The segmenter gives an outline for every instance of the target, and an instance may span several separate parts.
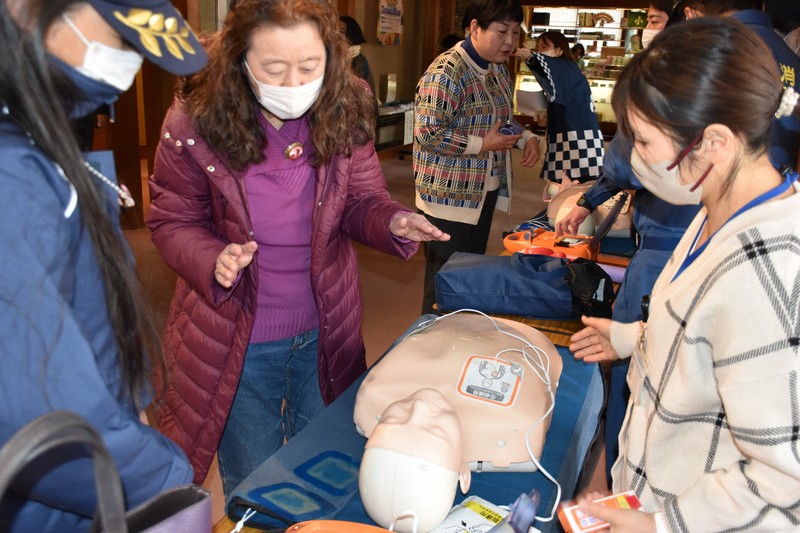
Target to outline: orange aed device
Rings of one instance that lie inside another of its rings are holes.
[[[573,259],[580,257],[590,259],[592,256],[589,246],[591,238],[585,235],[566,235],[558,237],[554,231],[549,231],[542,228],[536,228],[532,231],[528,230],[511,233],[504,238],[504,247],[511,252],[519,252],[527,254],[534,254]]]
[[[617,217],[626,204],[628,192],[621,195],[592,237],[584,235],[569,235],[557,236],[555,232],[539,228],[511,233],[504,238],[504,245],[507,250],[514,252],[545,255],[570,259],[581,258],[596,260],[599,252],[600,241],[607,235]]]
[[[293,525],[286,529],[286,533],[385,533],[390,531],[376,526],[352,522],[332,520],[314,520],[303,522]]]
[[[586,514],[582,512],[578,509],[578,505],[571,502],[567,502],[559,505],[558,515],[561,524],[567,533],[586,533],[598,531],[609,528],[611,526],[606,522]],[[633,491],[628,491],[596,500],[593,501],[610,508],[625,509],[639,509],[641,505],[637,497]]]

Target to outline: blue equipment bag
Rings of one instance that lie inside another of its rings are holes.
[[[509,256],[490,256],[479,254],[455,252],[443,266],[434,279],[437,306],[440,311],[451,311],[459,309],[473,309],[487,313],[506,314],[542,319],[561,319],[578,317],[582,315],[609,317],[614,296],[612,282],[608,274],[594,262],[586,259],[565,260],[542,255],[516,253]]]

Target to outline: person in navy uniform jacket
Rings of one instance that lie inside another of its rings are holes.
[[[114,100],[131,86],[145,57],[177,76],[196,71],[206,63],[206,53],[170,1],[146,0],[30,0],[0,2],[0,49],[4,50],[0,71],[0,183],[0,238],[4,267],[0,272],[0,392],[0,445],[34,419],[57,409],[78,413],[96,428],[118,467],[128,507],[137,506],[167,488],[190,482],[194,474],[184,454],[173,442],[140,421],[140,412],[150,401],[150,360],[159,360],[159,338],[142,297],[129,251],[120,231],[118,202],[131,205],[130,194],[102,173],[89,170],[69,123]],[[85,449],[60,448],[53,461],[37,462],[12,483],[0,506],[0,528],[4,531],[88,531],[96,505],[93,468]],[[150,10],[149,24],[140,24],[139,9]],[[153,29],[170,19],[169,32]],[[150,36],[145,47],[139,33]]]

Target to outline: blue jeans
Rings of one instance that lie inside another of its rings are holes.
[[[250,344],[247,350],[239,384],[218,449],[218,461],[226,500],[244,479],[285,443],[304,428],[312,418],[324,409],[324,405],[318,383],[318,329],[293,337],[274,341]]]

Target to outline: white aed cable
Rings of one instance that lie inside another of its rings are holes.
[[[500,355],[507,352],[519,352],[532,370],[547,388],[549,400],[549,405],[546,411],[540,418],[530,425],[525,434],[526,449],[531,460],[546,478],[556,486],[556,497],[549,516],[545,517],[536,516],[536,519],[542,522],[551,522],[556,515],[557,507],[560,501],[562,489],[557,480],[542,466],[533,453],[530,446],[530,432],[543,421],[547,419],[554,410],[555,399],[549,374],[550,362],[548,354],[540,348],[532,344],[526,339],[502,329],[494,318],[480,311],[473,309],[460,309],[420,323],[408,336],[421,332],[440,320],[464,312],[477,314],[483,316],[491,322],[498,332],[518,340],[524,344],[525,348],[510,348],[502,350],[494,355],[500,360]],[[533,355],[528,351],[533,350]]]
[[[389,525],[389,531],[394,531],[394,528],[397,521],[407,518],[411,517],[413,519],[412,526],[412,533],[418,533],[418,515],[413,511],[410,510],[399,513]]]
[[[245,512],[240,520],[236,524],[234,528],[230,533],[240,533],[248,520],[254,516],[258,512],[249,507]]]

